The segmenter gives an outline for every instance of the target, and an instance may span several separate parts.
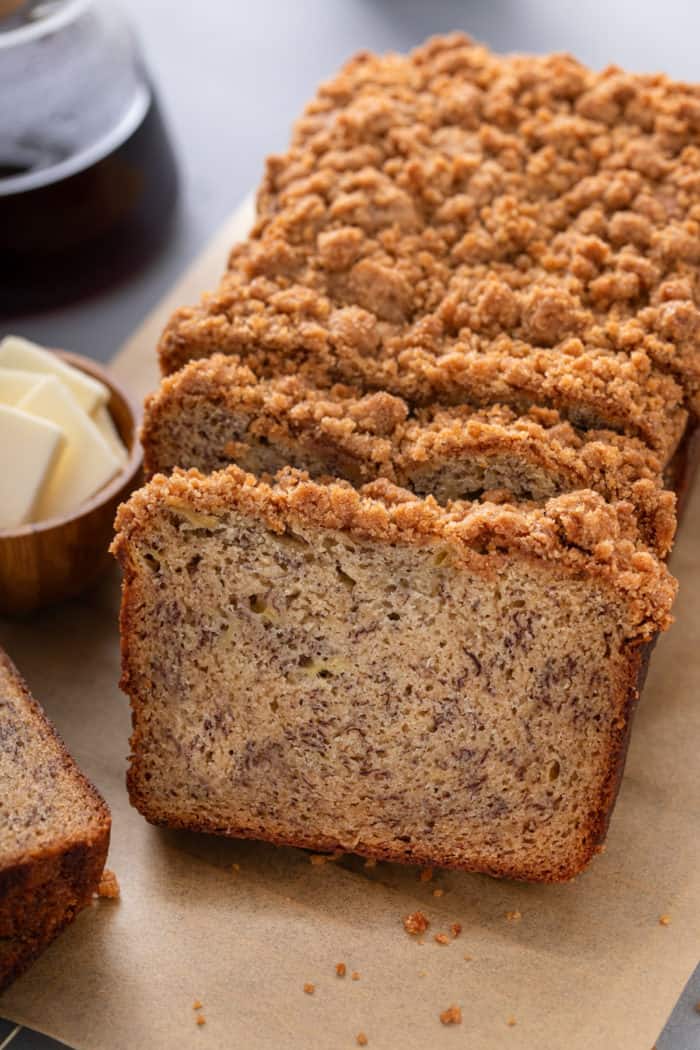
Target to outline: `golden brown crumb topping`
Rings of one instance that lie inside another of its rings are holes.
[[[370,451],[366,438],[388,438],[384,443],[375,440],[371,448],[372,458],[387,457],[391,446],[410,446],[415,458],[425,458],[437,451],[449,452],[469,438],[474,442],[490,427],[535,440],[546,436],[572,453],[601,463],[630,478],[657,477],[662,467],[660,459],[643,442],[606,430],[578,430],[556,410],[534,406],[521,412],[500,404],[480,408],[468,404],[448,406],[438,404],[412,409],[404,399],[381,390],[363,395],[362,391],[344,384],[316,387],[307,377],[284,375],[260,379],[238,356],[215,353],[210,358],[191,361],[175,374],[164,378],[157,392],[146,399],[147,416],[155,416],[171,403],[199,397],[224,405],[232,411],[255,411],[259,416],[252,432],[294,439],[304,427],[315,426],[319,438],[343,438],[350,448],[354,439],[358,452]],[[606,447],[603,452],[596,447],[603,442]]]
[[[164,379],[158,392],[147,400],[143,434],[146,472],[151,473],[166,466],[159,458],[159,443],[182,418],[188,419],[198,402],[224,410],[231,421],[247,418],[244,439],[228,441],[211,467],[223,465],[224,457],[241,461],[249,442],[286,446],[303,443],[313,449],[337,450],[356,464],[365,480],[374,473],[411,488],[411,478],[425,468],[482,456],[511,458],[515,463],[523,461],[565,482],[566,488],[594,488],[610,500],[630,500],[635,507],[650,546],[663,556],[670,550],[676,525],[674,495],[662,489],[660,459],[639,440],[607,430],[579,430],[553,409],[534,407],[519,414],[508,406],[435,405],[411,410],[405,400],[381,391],[368,394],[340,384],[324,389],[299,376],[257,377],[238,357],[215,354],[211,358],[192,361],[177,373]],[[203,466],[201,460],[184,460],[181,465]]]
[[[473,570],[491,575],[508,553],[556,563],[559,572],[594,577],[611,586],[626,600],[629,636],[647,639],[671,623],[670,609],[677,585],[664,564],[640,545],[632,507],[628,503],[610,504],[588,489],[552,498],[544,506],[458,502],[441,508],[432,497],[422,499],[381,479],[356,490],[347,483],[318,484],[309,480],[306,474],[293,470],[280,471],[273,486],[233,466],[205,477],[195,470],[177,470],[168,478],[158,474],[119,508],[116,523],[118,534],[111,549],[119,556],[131,533],[150,529],[157,511],[189,511],[208,529],[225,525],[225,514],[232,509],[265,520],[269,528],[281,534],[296,521],[323,528],[347,531],[367,541],[444,544],[446,557]]]
[[[229,269],[217,290],[198,307],[179,310],[164,335],[160,353],[165,371],[218,349],[245,354],[256,368],[295,371],[300,364],[400,394],[413,402],[438,400],[553,404],[572,418],[637,434],[658,450],[667,449],[683,418],[682,405],[700,405],[699,303],[700,221],[700,88],[656,75],[628,74],[612,66],[596,74],[568,56],[497,56],[460,34],[432,40],[408,56],[360,54],[320,90],[295,128],[289,152],[270,159],[258,202],[258,220],[250,240],[232,250]]]

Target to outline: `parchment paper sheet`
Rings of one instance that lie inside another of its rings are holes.
[[[0,625],[0,642],[9,650],[84,769],[106,795],[115,820],[110,861],[122,885],[120,902],[103,901],[88,910],[0,1000],[0,1014],[42,1030],[83,1050],[190,1047],[289,1050],[354,1047],[357,1033],[365,1031],[371,1050],[466,1047],[476,1050],[650,1050],[697,959],[700,940],[699,770],[700,692],[700,492],[697,486],[671,564],[682,583],[675,627],[659,641],[635,727],[624,783],[604,854],[572,884],[555,887],[519,885],[466,874],[436,872],[432,882],[419,882],[417,869],[382,864],[367,870],[356,857],[314,867],[301,851],[153,829],[128,806],[124,785],[129,726],[127,702],[118,689],[117,576],[88,597],[20,623]],[[133,339],[114,367],[138,396],[155,382],[154,342],[170,304],[165,304]],[[227,249],[251,219],[247,203],[174,293],[175,303],[190,302],[217,280]],[[420,907],[432,922],[423,945],[405,935],[400,918]],[[462,1007],[462,1026],[443,1028],[438,1013],[453,1003]],[[431,937],[456,922],[463,924],[462,935],[446,947]],[[206,1025],[196,1027],[193,1000],[203,1001]],[[334,967],[345,961],[349,975],[338,979]],[[304,982],[315,983],[314,995],[303,994]]]

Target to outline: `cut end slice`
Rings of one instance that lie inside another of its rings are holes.
[[[581,870],[601,843],[619,782],[632,710],[637,700],[648,644],[667,623],[674,587],[665,567],[627,536],[625,518],[594,494],[552,500],[543,510],[469,503],[446,510],[379,481],[360,494],[347,485],[318,485],[290,472],[273,489],[233,468],[209,478],[178,472],[169,480],[158,476],[121,509],[115,549],[124,568],[122,685],[132,699],[134,729],[129,788],[134,805],[156,823],[425,864],[436,864],[525,879],[562,880]]]
[[[90,900],[99,883],[108,850],[110,827],[110,812],[101,797],[80,772],[9,659],[0,650],[0,783],[4,786],[0,803],[0,990],[28,966],[33,959]]]

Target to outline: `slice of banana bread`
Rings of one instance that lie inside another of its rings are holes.
[[[294,471],[284,472],[273,487],[231,467],[206,477],[194,471],[155,477],[119,510],[114,547],[124,572],[122,614],[123,687],[132,701],[133,729],[129,789],[132,803],[153,823],[422,864],[433,864],[531,880],[567,880],[583,868],[604,837],[622,771],[629,729],[651,642],[669,622],[675,583],[662,562],[639,546],[629,504],[612,505],[588,491],[554,497],[543,508],[459,502],[445,508],[379,480],[358,491],[347,483],[319,484]]]
[[[8,657],[0,650],[0,883],[0,990],[23,971],[51,940],[86,906],[97,888],[107,855],[111,822],[108,807],[75,764]]]
[[[321,88],[296,126],[288,153],[270,159],[258,200],[258,220],[249,241],[234,248],[221,285],[198,305],[177,311],[162,337],[159,356],[165,373],[217,350],[247,356],[259,374],[304,371],[399,395],[412,404],[445,400],[554,407],[577,426],[618,430],[641,438],[667,458],[678,442],[689,410],[700,413],[700,207],[699,152],[700,104],[697,86],[615,69],[594,72],[567,56],[496,55],[462,35],[433,39],[407,56],[359,54]]]
[[[660,459],[641,442],[609,431],[578,431],[551,409],[532,409],[521,416],[503,405],[480,410],[465,406],[424,408],[411,413],[404,400],[382,392],[363,395],[349,387],[336,386],[323,391],[300,377],[259,378],[235,356],[217,355],[194,361],[162,381],[159,391],[147,400],[142,435],[146,474],[167,473],[177,466],[209,473],[232,462],[255,474],[274,473],[288,465],[308,471],[314,477],[333,475],[358,485],[382,476],[421,495],[432,494],[439,502],[480,496],[492,490],[505,490],[517,499],[545,500],[554,495],[586,487],[598,491],[609,501],[629,499],[635,508],[644,540],[662,556],[669,551],[675,529],[675,495],[662,488]]]

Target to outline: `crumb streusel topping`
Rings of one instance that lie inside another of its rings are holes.
[[[629,74],[613,67],[595,74],[568,56],[497,56],[459,34],[430,41],[409,56],[360,54],[322,88],[297,125],[288,154],[270,159],[259,199],[259,218],[250,240],[232,250],[229,269],[216,292],[175,315],[160,343],[164,370],[219,349],[242,354],[256,370],[309,370],[401,395],[412,403],[439,400],[555,406],[576,424],[611,427],[640,437],[665,456],[685,426],[686,409],[700,406],[698,275],[700,256],[700,88],[656,75]]]

